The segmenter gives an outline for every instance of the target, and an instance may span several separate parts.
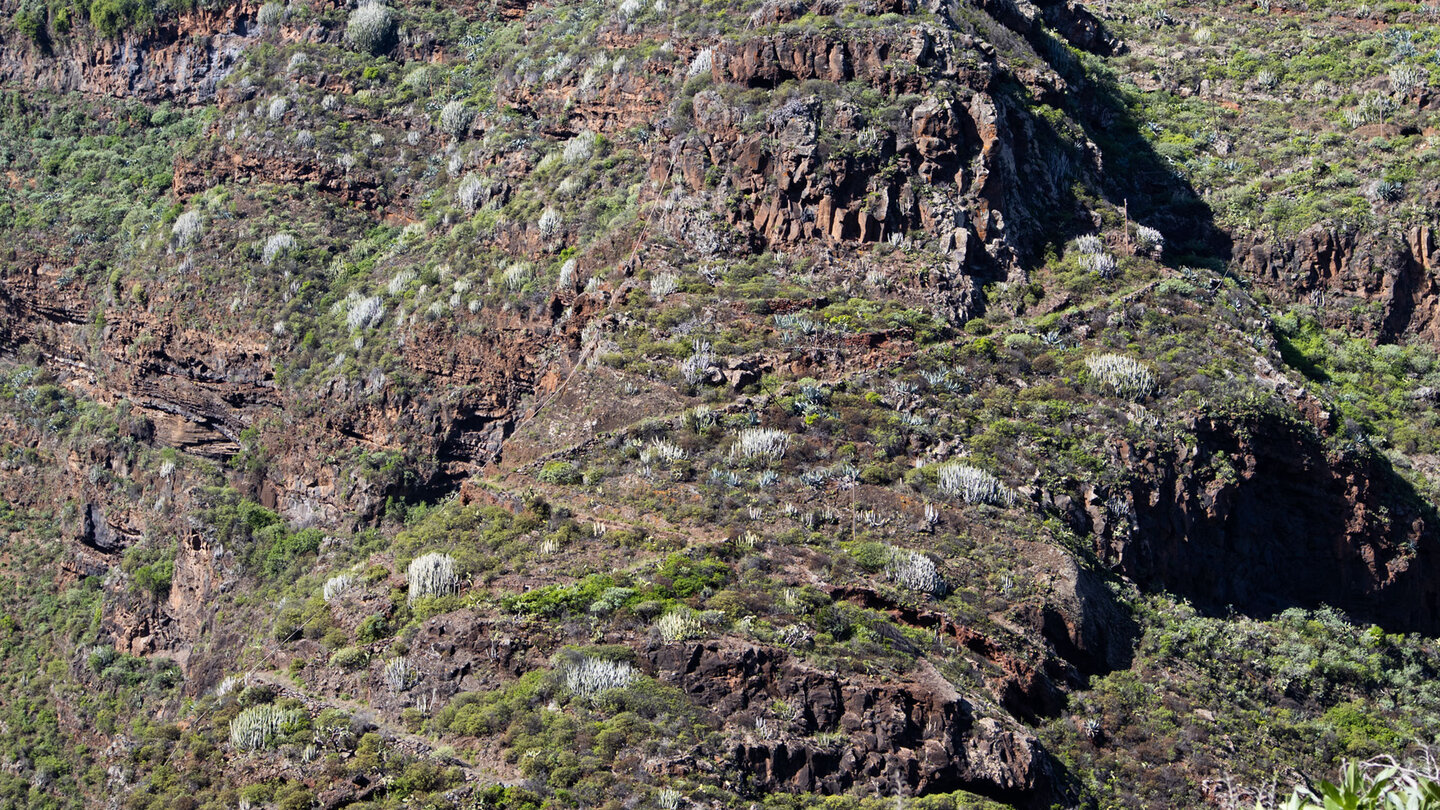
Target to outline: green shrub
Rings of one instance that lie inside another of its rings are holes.
[[[541,797],[532,792],[519,787],[509,787],[498,785],[492,785],[479,790],[479,806],[501,810],[540,810],[542,803]]]
[[[655,579],[657,589],[662,596],[673,598],[688,598],[697,595],[706,590],[716,590],[724,586],[731,576],[731,569],[722,561],[710,558],[695,560],[677,552],[669,556],[656,572]]]
[[[139,544],[127,550],[120,567],[130,575],[130,588],[133,592],[147,594],[157,601],[167,596],[170,590],[174,574],[176,548],[172,545],[161,545]]]
[[[1325,722],[1332,726],[1347,754],[1354,756],[1364,756],[1376,750],[1392,749],[1404,745],[1405,739],[1393,729],[1390,723],[1368,710],[1360,702],[1350,702],[1331,707],[1323,716]]]
[[[577,466],[570,462],[557,460],[546,463],[537,477],[543,482],[559,485],[573,485],[581,482],[584,478]]]
[[[21,11],[15,14],[13,18],[17,31],[38,45],[44,45],[48,40],[44,14],[38,11],[31,9]]]
[[[870,541],[860,543],[851,548],[850,552],[857,565],[864,570],[871,573],[877,573],[885,569],[891,559],[891,549],[883,543]]]
[[[279,527],[265,536],[268,541],[264,554],[262,568],[265,574],[270,577],[276,577],[290,569],[292,563],[300,557],[317,552],[325,536],[320,530],[311,528],[291,533]]]
[[[149,593],[156,601],[169,595],[174,573],[175,564],[173,559],[159,561],[138,567],[132,576],[132,585],[135,589]]]
[[[94,0],[89,9],[89,19],[99,33],[106,37],[113,37],[122,32],[136,27],[153,19],[153,11],[151,6],[141,0]]]
[[[277,641],[286,642],[298,639],[304,626],[305,618],[304,612],[300,607],[291,606],[282,610],[276,618],[272,633],[272,638]]]
[[[335,667],[349,671],[360,669],[368,663],[368,652],[356,647],[346,647],[335,652],[329,660],[329,665]]]
[[[385,616],[378,614],[373,614],[362,621],[356,629],[356,640],[362,644],[371,643],[377,641],[389,635],[391,631]]]
[[[273,702],[277,694],[276,689],[268,684],[256,684],[242,690],[237,697],[237,702],[241,705],[246,707],[267,704]]]
[[[614,579],[603,575],[593,575],[573,585],[553,585],[541,587],[525,593],[507,596],[501,599],[502,608],[509,612],[551,617],[559,617],[582,613],[614,587]]]
[[[315,805],[315,795],[304,783],[296,781],[287,783],[276,792],[274,801],[279,810],[308,810]]]

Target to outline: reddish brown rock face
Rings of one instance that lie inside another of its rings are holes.
[[[1025,806],[1046,806],[1061,790],[1050,759],[1033,737],[1004,716],[984,716],[932,667],[923,662],[908,681],[882,683],[825,673],[771,648],[713,643],[664,645],[646,652],[659,680],[674,684],[736,731],[750,726],[746,741],[732,746],[729,764],[745,777],[744,789],[762,791],[777,789],[835,794],[868,785],[883,795],[915,795],[964,789],[1003,799],[1022,800]],[[761,717],[777,699],[796,709],[782,742],[766,740],[774,720]],[[837,744],[807,743],[795,737],[838,732],[843,736]]]
[[[57,91],[142,99],[148,101],[203,102],[214,98],[219,84],[236,65],[254,34],[254,19],[261,3],[250,1],[189,10],[142,36],[127,36],[111,39],[98,37],[89,28],[77,29],[76,36],[63,39],[55,53],[45,53],[37,46],[0,48],[0,75],[6,82]]]
[[[812,242],[878,242],[919,228],[943,236],[956,269],[974,270],[993,260],[1005,266],[1026,230],[1028,217],[1014,192],[1018,171],[1016,149],[1028,135],[991,91],[997,69],[993,58],[965,37],[922,32],[911,35],[880,32],[842,41],[820,35],[773,39],[761,37],[715,49],[711,61],[714,80],[758,88],[772,88],[788,80],[855,81],[896,93],[925,93],[937,81],[953,82],[961,88],[955,97],[926,96],[913,110],[902,111],[908,121],[871,121],[853,104],[800,97],[767,116],[758,133],[743,110],[727,105],[715,91],[703,91],[694,98],[694,131],[671,142],[681,173],[691,191],[702,192],[711,181],[712,166],[724,173],[723,184],[743,201],[729,213],[731,221],[766,245],[796,245]],[[1006,208],[1015,233],[1006,241],[1001,210]],[[986,249],[966,252],[971,242]],[[916,68],[900,72],[898,64]]]
[[[1352,328],[1386,343],[1418,338],[1440,346],[1440,285],[1436,282],[1437,244],[1434,229],[1424,225],[1409,228],[1400,239],[1378,234],[1313,227],[1293,238],[1274,242],[1257,237],[1236,254],[1246,274],[1282,300],[1314,304],[1329,326]],[[1362,309],[1375,315],[1355,315],[1358,304],[1374,305]]]

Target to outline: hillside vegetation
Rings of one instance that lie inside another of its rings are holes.
[[[0,0],[0,637],[0,806],[45,808],[821,808],[1282,807],[1295,789],[1425,791],[1440,728],[1440,244],[1440,11],[1420,3],[1007,0],[681,0],[332,3],[307,0]]]

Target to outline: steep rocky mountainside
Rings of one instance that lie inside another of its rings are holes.
[[[1252,807],[1355,758],[1411,755],[1440,730],[1440,429],[1437,349],[1435,9],[1415,4],[954,0],[407,4],[6,0],[0,39],[0,483],[5,588],[0,589],[0,804],[21,807]]]

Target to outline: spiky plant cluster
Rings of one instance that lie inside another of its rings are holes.
[[[692,355],[681,363],[680,369],[683,378],[687,384],[695,385],[705,379],[713,362],[713,356],[711,352],[711,344],[707,341],[697,340],[692,343]]]
[[[1382,201],[1392,203],[1400,201],[1404,196],[1404,187],[1401,182],[1391,179],[1382,179],[1373,184],[1372,189],[1375,198]]]
[[[691,62],[687,70],[687,78],[711,72],[713,66],[714,52],[712,48],[705,48],[697,53]]]
[[[939,522],[940,518],[940,514],[938,509],[935,505],[927,503],[924,507],[924,522],[927,527],[935,527]]]
[[[782,430],[770,428],[749,428],[741,430],[731,451],[732,456],[738,455],[748,459],[758,458],[781,459],[789,448],[790,435]]]
[[[1157,382],[1153,373],[1142,363],[1126,356],[1110,353],[1089,356],[1085,361],[1091,378],[1099,387],[1109,390],[1121,398],[1139,401],[1150,395],[1156,390]]]
[[[710,471],[709,478],[710,482],[714,484],[732,487],[738,487],[743,483],[741,478],[734,470],[727,470],[717,467],[712,467]]]
[[[427,66],[422,65],[409,72],[402,80],[401,84],[417,93],[428,93],[434,83],[434,72]]]
[[[542,213],[537,223],[537,227],[541,237],[547,239],[551,238],[559,234],[562,226],[562,218],[559,212],[553,208],[546,208]]]
[[[323,586],[322,592],[324,600],[328,603],[332,602],[352,589],[356,583],[355,577],[347,573],[342,573],[328,579]]]
[[[398,296],[405,291],[409,284],[415,280],[417,276],[415,271],[407,269],[397,272],[389,281],[386,289],[391,296]]]
[[[294,249],[297,240],[289,233],[277,233],[268,238],[262,252],[262,263],[267,266],[272,265],[277,258],[288,253]]]
[[[585,130],[569,140],[564,147],[562,156],[565,163],[572,165],[586,162],[592,157],[599,140],[598,136],[593,131]]]
[[[396,656],[386,661],[383,667],[383,677],[390,690],[395,693],[403,691],[411,686],[415,680],[416,672],[405,656]]]
[[[1113,278],[1117,272],[1118,266],[1116,259],[1111,255],[1104,253],[1083,255],[1082,263],[1088,270],[1105,279]]]
[[[1013,501],[1013,493],[995,476],[977,467],[960,463],[947,463],[938,468],[938,487],[942,492],[959,497],[968,503],[1000,505],[1007,505]]]
[[[657,806],[664,810],[676,810],[679,808],[682,796],[678,790],[666,788],[660,791],[657,795]]]
[[[337,307],[343,308],[348,328],[353,331],[377,325],[384,315],[384,308],[379,296],[365,296],[353,291],[347,298],[337,303]]]
[[[703,624],[700,614],[692,609],[682,606],[677,606],[661,616],[656,622],[655,626],[664,640],[669,641],[680,641],[699,637],[703,632]]]
[[[88,658],[89,664],[94,671],[99,672],[103,670],[116,660],[120,654],[112,646],[102,645],[97,645],[92,647]]]
[[[655,437],[640,453],[640,460],[642,464],[650,464],[656,461],[672,462],[685,459],[686,453],[682,448],[671,442]]]
[[[928,557],[912,550],[893,549],[886,570],[890,579],[903,587],[918,592],[938,596],[943,595],[946,589],[946,584],[935,563]]]
[[[705,404],[700,404],[689,410],[683,415],[687,427],[696,432],[701,432],[718,422],[719,417],[713,408]]]
[[[416,558],[411,562],[407,570],[408,596],[411,603],[419,598],[450,595],[458,591],[459,580],[455,570],[455,561],[450,555],[437,552],[431,552]]]
[[[269,103],[267,109],[267,116],[270,121],[278,121],[282,119],[289,106],[288,100],[283,97],[278,96],[272,98]]]
[[[601,659],[586,655],[572,661],[565,667],[564,678],[565,689],[577,697],[589,699],[605,691],[624,688],[635,680],[636,670],[628,663]]]
[[[1097,255],[1104,252],[1104,242],[1098,235],[1092,234],[1088,234],[1080,237],[1076,240],[1076,249],[1082,255]]]
[[[1347,110],[1344,114],[1347,124],[1354,129],[1367,124],[1381,122],[1395,109],[1396,103],[1391,97],[1378,93],[1371,93],[1361,100],[1358,106]]]
[[[346,42],[358,50],[374,54],[384,50],[389,43],[395,25],[392,11],[377,0],[362,0],[362,2],[349,16],[344,37]]]
[[[1156,229],[1143,225],[1136,227],[1135,242],[1137,250],[1143,253],[1157,257],[1163,253],[1165,242],[1163,234]]]
[[[272,28],[281,22],[284,16],[284,7],[281,3],[272,1],[265,3],[259,10],[257,14],[257,23],[267,28]]]
[[[776,330],[780,332],[782,341],[789,343],[797,341],[802,337],[816,334],[825,331],[822,325],[811,319],[799,313],[782,313],[773,316],[773,323]]]
[[[175,221],[172,227],[172,233],[178,247],[185,247],[193,243],[203,233],[203,224],[200,213],[192,210],[181,213]]]
[[[246,677],[241,675],[230,675],[223,679],[216,687],[214,693],[216,697],[223,697],[233,692],[237,692],[245,688],[247,681]]]
[[[261,750],[269,746],[275,737],[279,735],[284,725],[292,721],[295,715],[295,711],[283,710],[272,704],[260,704],[243,710],[230,722],[230,740],[233,747],[242,751],[252,751]]]
[[[652,298],[662,299],[675,292],[679,285],[679,279],[676,274],[668,271],[659,273],[651,278],[650,289]]]
[[[466,132],[474,118],[475,112],[462,101],[453,99],[442,107],[439,118],[440,129],[452,137],[460,136]]]
[[[575,196],[583,189],[583,184],[580,178],[575,176],[570,176],[562,180],[556,188],[556,194],[563,198],[570,198]]]
[[[805,647],[812,643],[814,639],[814,633],[802,624],[788,624],[778,630],[778,639],[782,645],[792,648]]]
[[[1407,95],[1416,88],[1424,85],[1427,75],[1424,69],[1416,65],[1407,63],[1395,65],[1389,72],[1389,76],[1392,89],[1400,95]]]
[[[464,211],[468,214],[473,214],[478,208],[482,195],[483,185],[481,179],[473,173],[465,175],[457,188],[457,198]]]

